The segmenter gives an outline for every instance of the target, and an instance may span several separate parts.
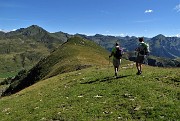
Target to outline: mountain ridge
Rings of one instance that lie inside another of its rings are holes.
[[[15,79],[9,80],[10,84],[9,88],[5,91],[3,95],[7,95],[21,90],[35,83],[40,80],[48,78],[63,73],[82,69],[97,65],[97,66],[106,65],[109,63],[108,56],[109,55],[108,51],[95,44],[94,42],[80,38],[75,36],[69,39],[68,40],[68,41],[61,45],[58,49],[53,52],[47,57],[39,61],[30,71],[26,72],[26,71],[21,75],[20,79],[15,77]]]
[[[39,60],[47,56],[59,46],[67,40],[71,36],[65,36],[67,35],[62,33],[58,36],[48,32],[42,28],[36,25],[33,25],[26,28],[21,28],[15,31],[13,31],[5,33],[0,34],[0,61],[1,59],[0,72],[3,73],[16,73],[22,70],[22,69],[26,69],[28,70],[34,66]],[[3,63],[5,62],[6,64]]]
[[[5,72],[17,72],[21,70],[22,68],[29,69],[42,58],[46,57],[49,54],[53,51],[59,46],[65,42],[74,35],[72,35],[60,31],[58,32],[51,33],[36,25],[32,25],[32,26],[26,28],[22,28],[17,30],[13,32],[9,32],[0,34],[0,53],[3,55],[0,58],[3,63],[6,59],[7,60],[9,65],[5,65],[1,64],[0,69],[0,71]],[[180,48],[179,50],[180,42],[179,44],[180,39],[176,37],[165,37],[165,36],[161,34],[151,38],[146,38],[145,36],[145,41],[149,43],[151,52],[150,55],[160,57],[167,58],[171,58],[172,60],[180,57]],[[138,42],[138,37],[133,36],[133,37],[128,36],[124,37],[97,34],[93,36],[89,36],[80,34],[74,34],[95,42],[109,51],[111,51],[112,47],[113,47],[115,42],[119,42],[120,44],[124,49],[124,50],[127,54],[126,59],[130,59],[136,55],[133,54],[134,50],[137,46]],[[150,65],[159,66],[159,65],[176,67],[179,64],[175,64],[165,65],[168,64],[164,62],[168,59],[166,59],[161,62],[158,62],[157,59],[153,58],[154,61],[150,61]],[[18,64],[15,64],[16,61]],[[157,64],[157,63],[161,63],[162,64]],[[16,65],[16,67],[12,67],[15,66]],[[154,62],[156,63],[151,63]]]
[[[151,54],[155,56],[161,57],[165,57],[174,59],[175,58],[180,57],[180,42],[180,38],[176,37],[166,37],[162,34],[160,34],[154,37],[150,38],[148,38],[144,37],[146,42],[148,42],[150,46],[150,50],[154,50]],[[50,43],[54,42],[58,42],[57,41],[61,43],[66,42],[69,37],[73,36],[67,33],[59,32],[50,33],[42,28],[36,25],[32,25],[32,26],[26,28],[22,28],[12,32],[5,33],[6,36],[20,35],[34,37],[33,39],[37,39],[38,41],[42,41]],[[79,34],[74,34],[85,38],[88,39],[95,41],[95,42],[109,50],[111,50],[114,43],[117,41],[124,47],[128,50],[126,51],[134,51],[134,49],[138,42],[138,37],[132,36],[133,37],[128,36],[124,37],[98,34],[93,35],[95,36],[90,36]],[[3,34],[0,34],[0,36],[3,36]],[[43,34],[38,34],[41,33]],[[161,51],[162,49],[162,53]]]

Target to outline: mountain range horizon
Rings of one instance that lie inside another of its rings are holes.
[[[22,48],[21,42],[19,44],[16,42],[21,41],[27,43],[23,46],[29,46],[30,51],[35,51],[31,49],[36,46],[36,49],[39,45],[36,45],[39,43],[40,45],[44,43],[43,47],[45,44],[45,49],[50,52],[57,48],[59,44],[63,44],[65,42],[70,38],[74,36],[79,36],[85,39],[87,39],[95,42],[102,47],[109,51],[111,51],[111,50],[114,45],[114,43],[119,42],[119,43],[124,49],[127,53],[128,54],[127,59],[134,60],[134,50],[137,46],[138,42],[138,37],[134,36],[124,36],[126,37],[108,35],[96,34],[92,36],[90,36],[83,34],[74,34],[74,35],[62,32],[62,31],[51,33],[41,27],[37,25],[31,25],[30,27],[17,29],[16,31],[6,32],[8,33],[0,32],[0,40],[2,48],[0,52],[3,54],[3,53],[7,53],[16,52],[20,45]],[[178,37],[167,37],[162,34],[160,34],[152,38],[144,37],[145,42],[149,44],[150,51],[151,51],[150,55],[155,57],[150,57],[154,59],[148,63],[153,66],[163,66],[167,65],[174,66],[180,65],[176,62],[172,61],[168,59],[177,59],[174,61],[179,61],[180,53],[180,38]],[[163,59],[165,61],[165,65],[160,62],[160,64],[156,64],[160,61],[162,61],[162,57],[167,59]],[[18,47],[14,48],[14,46],[9,46],[10,42],[12,45],[12,42]],[[24,48],[25,49],[23,53],[25,53],[22,55],[27,55],[27,50]],[[38,56],[36,58],[40,57],[38,52],[34,52],[32,53],[37,53]],[[28,52],[28,56],[32,56],[30,52]],[[154,58],[158,57],[161,59]],[[41,55],[43,54],[40,51]],[[22,54],[22,51],[18,51],[21,52]]]
[[[77,32],[76,34],[69,34],[71,35],[82,34],[80,35],[92,36],[99,35],[108,36],[123,37],[139,37],[152,38],[157,36],[162,35],[166,37],[175,37],[180,38],[180,36],[178,35],[167,36],[167,35],[160,33],[154,36],[150,37],[142,36],[130,35],[126,35],[118,34],[120,35],[106,34],[102,34],[98,33],[94,34],[89,34],[79,33]],[[45,30],[50,33],[59,33],[57,32],[68,33],[68,34],[70,33],[66,32],[60,30],[56,32],[50,32],[38,25],[31,25],[29,26],[24,28],[20,28],[11,30],[8,30],[0,29],[0,32],[7,33],[17,31],[20,29],[24,29],[35,26],[39,28],[43,28],[41,29]]]

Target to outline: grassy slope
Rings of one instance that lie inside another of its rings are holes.
[[[14,93],[31,85],[40,80],[49,78],[50,77],[66,72],[74,71],[75,70],[79,70],[83,68],[85,68],[96,65],[101,65],[108,64],[109,62],[108,58],[109,52],[91,41],[85,40],[79,37],[73,37],[67,40],[69,41],[60,46],[57,50],[53,52],[46,58],[42,60],[28,72],[26,76],[17,80],[13,80],[13,81],[10,85],[10,86],[5,92],[5,94]]]
[[[25,41],[21,39],[6,39],[4,40],[0,40],[1,47],[0,50],[1,54],[0,55],[0,74],[1,72],[0,78],[3,72],[4,73],[11,73],[13,74],[19,72],[23,67],[22,62],[24,56],[24,68],[28,70],[34,66],[40,59],[50,54],[49,50],[44,44],[39,42],[35,42],[34,40],[27,40]],[[9,51],[9,53],[5,52],[8,51]]]
[[[48,65],[51,64],[51,65],[47,72],[49,72],[45,78],[51,77],[57,74],[67,72],[72,71],[83,68],[87,66],[100,65],[108,64],[108,56],[109,52],[101,47],[97,45],[93,42],[86,40],[83,39],[79,37],[73,37],[67,40],[69,41],[65,43],[62,46],[49,56],[41,66],[43,67]]]
[[[40,82],[18,93],[11,96],[2,98],[0,101],[0,113],[1,121],[28,120],[28,121],[41,120],[47,121],[52,120],[90,120],[88,121],[97,120],[138,120],[180,120],[180,91],[179,87],[180,81],[180,77],[179,68],[166,68],[144,67],[143,75],[139,76],[135,75],[136,71],[136,67],[130,68],[121,68],[120,74],[120,78],[116,79],[112,78],[113,72],[113,68],[106,65],[103,67],[95,67],[58,75]]]

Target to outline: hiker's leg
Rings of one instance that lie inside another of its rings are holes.
[[[139,61],[140,57],[138,56],[137,55],[136,62],[136,66],[138,73],[139,71]]]
[[[139,70],[139,64],[140,63],[136,62],[136,67],[139,73],[140,68]]]
[[[141,58],[140,66],[139,64],[140,70],[140,75],[142,72],[142,65],[144,61],[145,57],[143,55]]]
[[[117,59],[116,62],[117,60],[116,71],[116,75],[117,77],[117,73],[118,73],[121,62],[121,59]]]
[[[114,72],[116,72],[116,67],[114,65]]]
[[[137,71],[139,71],[135,74],[140,75],[141,74],[141,70],[142,66],[141,63],[137,63],[136,65],[137,67]]]
[[[117,65],[117,73],[119,71],[119,67]]]
[[[115,70],[115,76],[117,76],[118,69],[119,63],[119,59],[113,58],[114,72]]]
[[[142,70],[142,64],[140,62],[139,67],[140,73]]]
[[[121,59],[119,59],[118,68],[117,66],[118,70],[118,72],[121,64]]]
[[[114,66],[115,76],[117,76],[117,68],[118,67]]]

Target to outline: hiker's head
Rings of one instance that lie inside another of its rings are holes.
[[[144,40],[143,36],[142,38],[141,36],[139,39],[139,42],[143,42]]]
[[[119,45],[116,41],[115,46],[117,48],[119,48]]]
[[[115,46],[119,46],[119,45],[116,41]]]

